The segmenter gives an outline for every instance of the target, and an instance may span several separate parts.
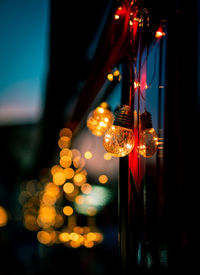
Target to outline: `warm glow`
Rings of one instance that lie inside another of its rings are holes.
[[[102,242],[103,240],[103,234],[99,232],[95,232],[96,237],[95,240],[97,242]]]
[[[107,153],[104,154],[104,159],[106,160],[110,160],[112,157],[112,155],[107,152]]]
[[[60,149],[62,149],[70,146],[70,143],[71,139],[70,138],[66,136],[64,136],[60,137],[60,139],[58,141],[58,145]]]
[[[53,175],[53,180],[54,184],[59,185],[63,185],[65,181],[66,177],[67,178],[64,172],[65,171],[61,172],[58,172]]]
[[[73,208],[70,206],[65,206],[63,209],[63,213],[67,216],[71,216],[73,213]]]
[[[24,220],[24,224],[25,228],[31,231],[38,231],[39,227],[38,228],[36,216],[32,215],[25,215]]]
[[[67,168],[63,170],[63,174],[64,174],[66,179],[70,179],[73,178],[74,174],[74,170],[71,168]]]
[[[74,185],[72,183],[68,182],[63,185],[63,189],[66,194],[69,194],[73,192],[74,190]]]
[[[75,241],[70,241],[70,246],[73,248],[78,248],[80,245],[80,243]]]
[[[72,132],[71,129],[67,128],[64,128],[60,130],[59,135],[60,137],[65,136],[69,137],[71,140],[72,136]]]
[[[76,156],[73,160],[73,164],[75,168],[83,168],[85,166],[85,162],[84,158],[80,157],[81,156]]]
[[[59,240],[62,242],[68,242],[70,239],[70,234],[67,232],[63,232],[59,234]]]
[[[77,233],[73,232],[71,233],[70,234],[70,239],[73,241],[77,241],[79,237],[79,235]]]
[[[96,109],[98,113],[99,112],[101,114],[105,113],[104,112],[104,108],[100,107],[96,107],[98,108]]]
[[[45,187],[45,192],[47,195],[56,197],[60,194],[60,190],[58,186],[51,182],[49,182]]]
[[[159,28],[156,32],[155,36],[156,38],[160,38],[164,36],[165,34],[162,30],[162,28]]]
[[[74,232],[78,234],[83,234],[84,232],[83,228],[79,226],[75,226],[73,229]]]
[[[51,234],[49,232],[45,231],[39,231],[37,234],[37,238],[39,242],[43,244],[47,244],[51,243]]]
[[[78,226],[74,226],[72,232],[70,228],[69,228],[62,232],[58,235],[59,240],[63,243],[66,243],[73,248],[77,248],[81,246],[82,245],[88,248],[90,248],[99,243],[103,241],[103,234],[99,232],[91,232],[89,227],[87,226],[82,227]]]
[[[71,150],[72,154],[72,159],[74,159],[76,157],[80,157],[81,155],[80,151],[77,149],[73,149]]]
[[[24,227],[28,230],[37,232],[37,240],[44,245],[62,244],[68,247],[77,248],[84,245],[87,248],[91,248],[103,240],[103,235],[99,233],[93,232],[95,228],[95,223],[91,222],[91,217],[86,224],[92,227],[86,226],[81,227],[76,224],[86,222],[85,218],[80,220],[75,213],[92,216],[96,215],[108,201],[109,194],[106,193],[106,187],[100,186],[96,186],[87,183],[87,172],[84,168],[85,163],[89,164],[94,161],[85,161],[93,158],[93,152],[87,151],[87,146],[85,146],[84,158],[78,149],[69,150],[72,136],[72,131],[68,128],[64,128],[60,130],[58,144],[60,149],[58,154],[57,165],[53,165],[51,168],[45,168],[45,172],[39,173],[39,180],[30,181],[24,182],[20,192],[19,200],[23,207],[24,216],[23,221]],[[107,103],[104,102],[94,110],[96,116],[93,122],[101,132],[101,136],[105,132],[106,128],[113,123],[114,117]],[[4,208],[0,206],[0,227],[7,224],[8,216]],[[104,183],[109,180],[105,175],[101,175],[101,182]],[[111,155],[105,152],[104,159],[111,159]],[[117,76],[120,74],[117,69],[112,75]],[[77,207],[83,208],[83,211],[77,211]]]
[[[89,206],[87,209],[87,214],[90,216],[95,216],[97,213],[97,208],[92,206]]]
[[[78,195],[75,199],[75,202],[80,205],[83,204],[85,199],[84,198],[82,195]]]
[[[115,14],[114,17],[115,20],[118,20],[119,19],[119,15]]]
[[[60,165],[65,168],[67,168],[71,166],[72,161],[71,157],[67,156],[62,156],[60,159]]]
[[[92,248],[94,246],[94,242],[89,240],[85,240],[84,242],[84,246],[88,248]]]
[[[139,143],[139,153],[145,157],[145,158],[149,158],[151,157],[157,152],[158,148],[158,137],[156,132],[154,128],[150,128],[143,131],[142,132],[140,136]]]
[[[45,217],[45,219],[49,220],[55,217],[56,213],[55,208],[51,206],[42,206],[39,211],[39,214]]]
[[[6,225],[8,220],[8,216],[6,211],[1,205],[0,207],[0,227],[2,227]]]
[[[128,143],[125,145],[127,149],[131,149],[132,148],[132,144],[128,144]]]
[[[72,150],[68,149],[69,148],[65,148],[61,150],[60,153],[60,158],[65,157],[63,156],[67,156],[71,158],[72,158]]]
[[[53,226],[55,222],[56,212],[55,208],[52,206],[46,205],[41,207],[40,206],[39,212],[38,219],[37,217],[37,222],[40,227],[47,228],[51,226],[52,224]]]
[[[55,196],[49,195],[49,194],[45,192],[42,197],[42,198],[41,202],[46,205],[49,205],[50,206],[55,204],[57,199]]]
[[[105,102],[103,102],[103,103],[89,114],[87,121],[87,126],[90,131],[96,136],[102,136],[108,128],[112,125],[114,118],[113,114],[112,113],[108,108],[108,104]],[[112,76],[113,78],[113,75]]]
[[[65,193],[66,197],[68,201],[74,202],[75,198],[79,193],[80,191],[78,187],[74,186],[74,191],[71,193]]]
[[[90,184],[86,183],[84,183],[81,187],[81,189],[82,193],[87,194],[89,194],[91,192],[92,188],[92,186]]]
[[[82,173],[78,173],[74,176],[73,180],[74,184],[78,186],[80,186],[84,183],[86,182],[86,176]]]
[[[54,165],[51,169],[51,174],[54,175],[59,172],[62,172],[63,171],[62,167],[61,167],[58,165]]]
[[[114,125],[108,129],[105,133],[103,142],[104,148],[105,148],[107,152],[116,157],[121,157],[125,156],[131,152],[134,147],[135,140],[134,137],[133,131],[130,129],[119,126]]]
[[[103,127],[105,126],[105,123],[102,121],[98,124]]]
[[[84,226],[83,229],[83,233],[86,234],[90,232],[90,227],[86,226]]]
[[[100,175],[98,179],[100,183],[104,184],[108,181],[108,177],[105,175],[101,175],[101,177]]]
[[[92,157],[92,153],[88,151],[86,153],[85,151],[84,157],[87,159],[91,159]]]
[[[115,70],[113,74],[114,76],[118,76],[120,73],[120,71],[119,70]]]
[[[113,74],[109,73],[107,76],[107,78],[109,81],[113,81],[113,77],[114,79]]]
[[[95,241],[96,239],[96,234],[93,232],[89,232],[86,237],[87,237],[87,239],[91,241]]]
[[[64,219],[62,215],[58,213],[57,214],[55,218],[55,220],[54,227],[57,228],[61,228],[59,227],[63,226],[64,222]]]
[[[136,81],[134,81],[134,87],[135,89],[140,86],[140,83]]]

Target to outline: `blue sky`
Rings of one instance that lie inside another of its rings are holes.
[[[49,0],[0,0],[0,124],[6,124],[30,122],[35,122],[40,118],[42,113],[43,99],[48,66],[48,56],[49,24]]]

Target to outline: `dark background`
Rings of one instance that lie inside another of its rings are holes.
[[[95,38],[99,31],[99,25],[104,17],[104,13],[110,10],[111,1],[99,1],[98,6],[92,1],[68,1],[64,3],[52,0],[49,4],[49,27],[47,53],[48,64],[46,74],[46,81],[43,85],[44,103],[42,118],[37,122],[13,123],[5,124],[0,127],[0,140],[1,152],[0,165],[1,169],[0,180],[0,203],[8,212],[8,224],[0,229],[0,275],[18,274],[22,275],[41,274],[58,274],[62,272],[69,272],[85,274],[109,274],[117,270],[118,259],[117,226],[117,197],[97,216],[97,224],[104,233],[104,242],[98,246],[91,249],[82,248],[74,249],[67,248],[61,244],[47,247],[37,242],[36,232],[31,232],[24,228],[23,221],[23,212],[18,200],[20,185],[24,180],[37,179],[40,170],[45,167],[49,167],[54,163],[56,154],[58,150],[57,144],[59,131],[71,117],[75,103],[80,91],[79,87],[85,80],[90,71],[93,53],[89,53],[90,57],[88,59],[88,49],[92,41],[94,42],[93,51],[95,51],[96,43]]]
[[[4,206],[8,213],[8,224],[0,229],[0,275],[18,274],[22,275],[41,274],[52,274],[62,272],[70,272],[86,274],[114,274],[118,269],[118,229],[117,196],[97,217],[97,222],[105,235],[105,239],[102,244],[91,249],[80,248],[76,250],[70,249],[58,244],[49,248],[38,243],[35,233],[26,230],[23,225],[21,208],[18,202],[19,187],[21,182],[28,179],[37,178],[41,168],[50,166],[55,158],[59,130],[69,123],[82,85],[91,71],[93,53],[88,54],[88,47],[93,43],[94,48],[98,45],[94,42],[100,32],[99,26],[104,18],[105,11],[111,10],[111,1],[99,1],[98,5],[93,1],[69,1],[67,5],[55,0],[50,0],[50,6],[48,66],[44,91],[44,106],[41,120],[35,123],[3,125],[0,128],[0,144],[1,148],[0,167],[0,205]],[[197,12],[197,0],[193,5],[185,1],[174,1],[165,5],[166,9],[152,1],[146,1],[146,5],[152,8],[152,18],[156,28],[161,15],[165,14],[168,20],[167,61],[167,72],[166,76],[167,86],[165,128],[166,132],[165,163],[165,202],[164,225],[162,225],[166,234],[169,251],[169,271],[181,271],[193,269],[197,260],[196,245],[199,234],[197,230],[198,210],[197,204],[198,168],[198,117],[199,61],[198,57],[199,19]],[[152,232],[155,226],[151,226]]]

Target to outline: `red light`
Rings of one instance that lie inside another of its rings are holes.
[[[125,15],[127,11],[125,7],[124,6],[120,6],[120,8],[119,6],[114,15],[114,19],[117,20],[121,17],[119,16],[124,16]]]
[[[143,164],[140,158],[138,158],[138,152],[139,140],[138,129],[134,129],[133,132],[134,130],[135,141],[135,145],[133,149],[130,153],[128,157],[129,157],[129,167],[133,176],[133,177],[138,194],[140,193],[140,189],[142,182],[142,181],[144,177],[144,169]]]
[[[134,87],[136,90],[138,86],[139,88],[140,84],[140,83],[136,81],[134,81]]]
[[[165,34],[160,27],[156,32],[155,36],[156,38],[160,38],[164,36]]]

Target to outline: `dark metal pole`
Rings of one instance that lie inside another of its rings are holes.
[[[119,237],[120,254],[121,270],[121,274],[128,274],[128,262],[130,241],[129,237],[128,214],[128,179],[129,175],[128,160],[128,156],[119,159],[119,191],[118,195],[119,201],[119,233],[120,239]],[[130,80],[130,64],[129,60],[124,58],[124,59],[121,65],[122,67],[122,83],[121,100],[121,104],[128,104],[129,100]]]

